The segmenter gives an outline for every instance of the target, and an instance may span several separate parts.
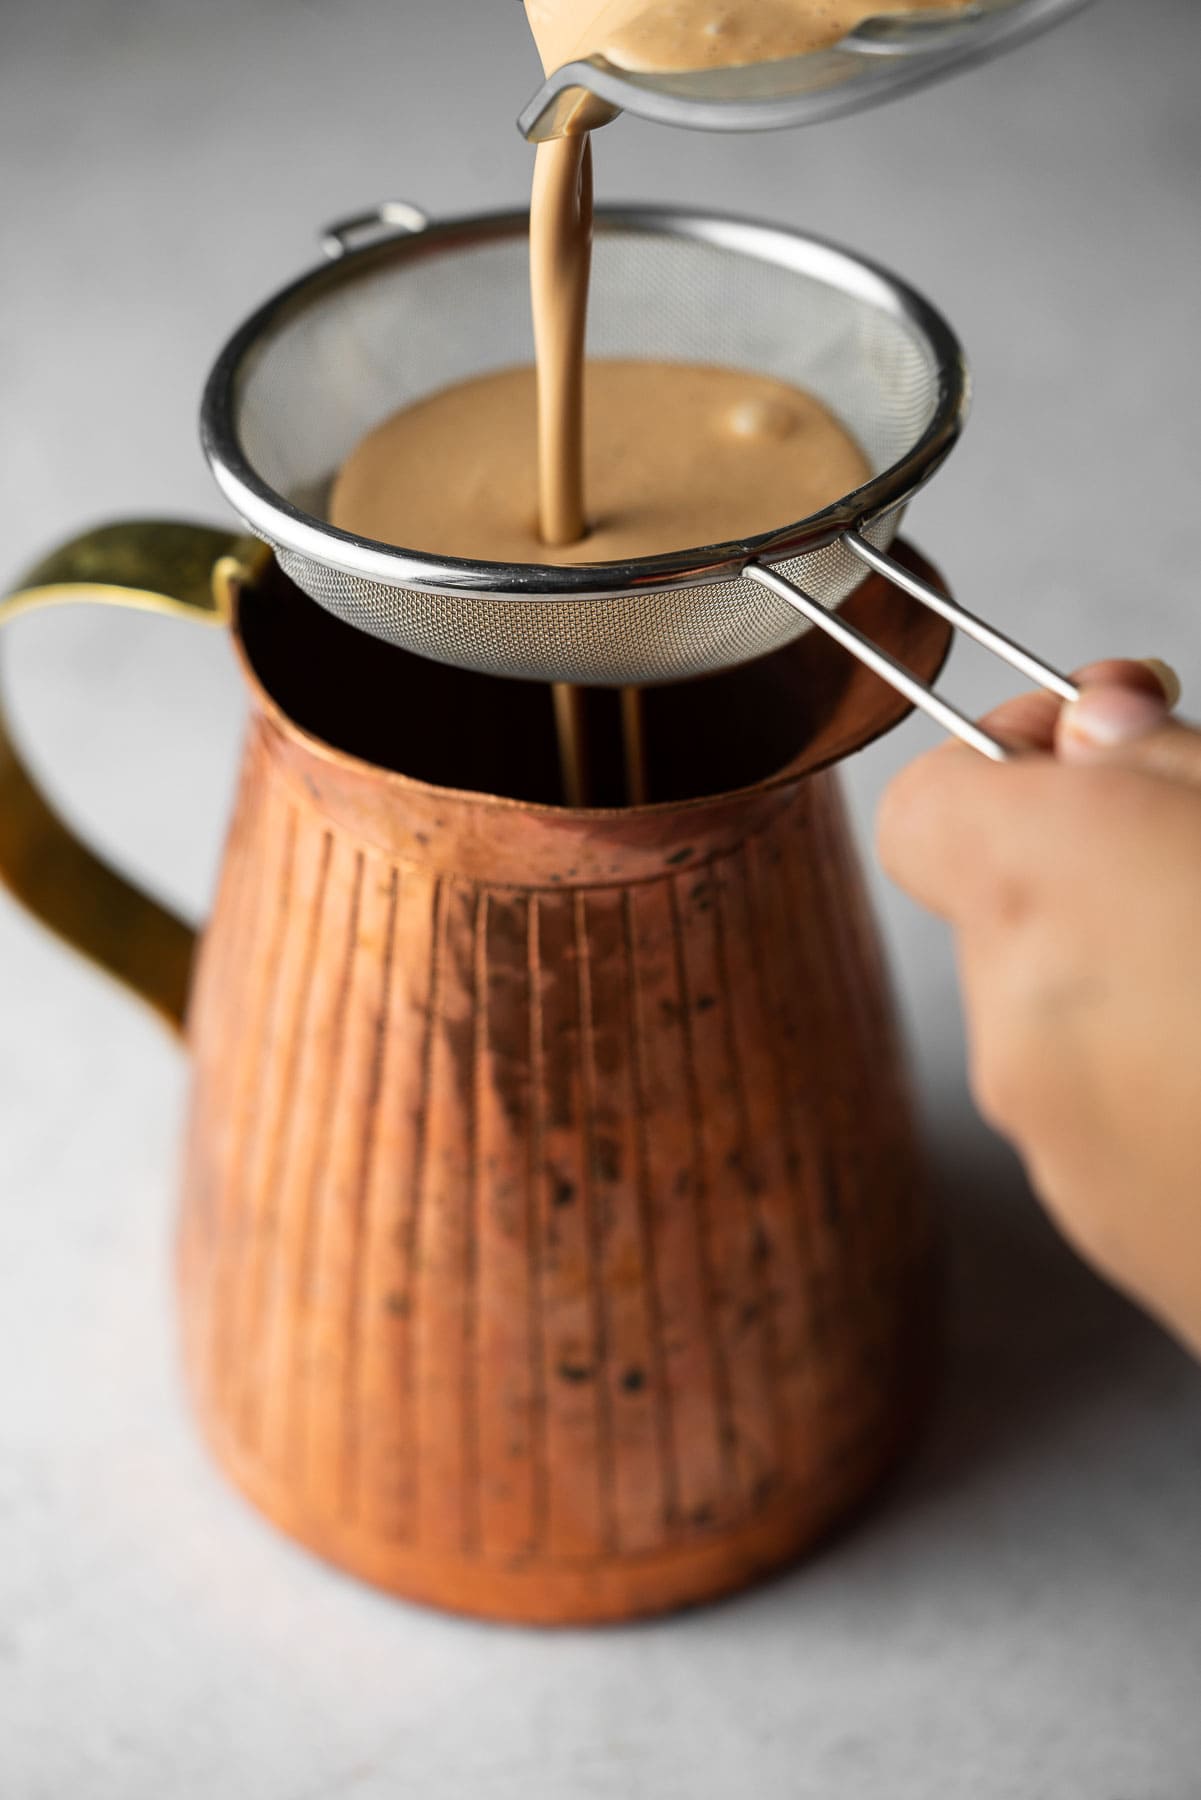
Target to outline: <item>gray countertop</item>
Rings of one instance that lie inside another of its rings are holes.
[[[883,1502],[805,1568],[723,1607],[638,1629],[549,1636],[478,1627],[395,1605],[327,1571],[263,1526],[214,1474],[194,1435],[176,1376],[169,1269],[172,1188],[186,1068],[154,1024],[3,904],[0,929],[0,1790],[5,1800],[324,1800],[324,1796],[717,1797],[1195,1800],[1201,1789],[1201,1371],[1077,1264],[1042,1219],[1014,1162],[975,1119],[967,1097],[950,947],[942,930],[878,884],[951,1224],[954,1308],[948,1380],[926,1441]],[[800,136],[709,141],[622,122],[598,142],[601,194],[673,198],[749,211],[841,237],[906,273],[951,314],[974,357],[977,409],[965,442],[916,511],[910,528],[970,601],[1068,665],[1098,653],[1164,654],[1201,693],[1195,541],[1201,275],[1201,10],[1193,0],[1107,0],[1054,38],[920,100]],[[529,160],[510,123],[534,76],[515,4],[402,0],[4,0],[0,12],[0,490],[8,573],[70,529],[126,513],[222,516],[194,442],[196,395],[214,347],[254,301],[312,259],[315,226],[392,191],[442,213],[520,201]],[[4,654],[17,717],[67,809],[119,858],[199,917],[211,888],[244,707],[227,645],[159,622],[72,610],[13,627]],[[849,778],[865,834],[879,787],[934,734],[913,721],[856,763]],[[949,688],[975,707],[1008,686],[983,657],[961,652]]]

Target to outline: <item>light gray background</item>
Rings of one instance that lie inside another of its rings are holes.
[[[1201,1789],[1201,1372],[1076,1265],[1042,1221],[1013,1162],[975,1120],[966,1096],[951,957],[943,931],[880,886],[952,1224],[956,1311],[949,1382],[933,1430],[886,1505],[803,1570],[735,1604],[641,1630],[551,1637],[480,1628],[395,1606],[326,1571],[264,1528],[209,1468],[186,1415],[175,1371],[168,1257],[183,1065],[152,1021],[0,904],[0,1792],[6,1800],[244,1800],[601,1796],[1045,1800],[1195,1800]],[[1108,0],[1055,37],[915,102],[796,136],[711,141],[622,122],[599,141],[601,194],[708,202],[830,232],[898,267],[946,308],[973,353],[978,407],[966,440],[910,522],[967,599],[1068,665],[1099,653],[1167,654],[1201,693],[1195,569],[1201,194],[1201,9],[1194,0]],[[0,509],[5,579],[67,531],[130,512],[221,516],[195,444],[196,395],[215,347],[252,303],[313,259],[316,225],[393,192],[441,213],[522,200],[530,162],[510,123],[535,73],[515,0],[0,0]],[[227,646],[181,626],[74,611],[15,626],[4,649],[19,719],[66,804],[116,855],[197,916],[205,910],[234,768],[242,702]],[[916,722],[858,761],[850,780],[865,830],[880,786],[933,736]],[[994,668],[961,653],[949,685],[976,706],[1006,689]]]

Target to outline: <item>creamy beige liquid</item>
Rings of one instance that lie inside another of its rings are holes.
[[[562,138],[538,148],[531,208],[530,245],[531,293],[537,374],[539,514],[541,537],[547,546],[570,546],[587,531],[583,460],[585,343],[593,225],[592,154],[589,136]]]
[[[330,518],[347,530],[434,553],[516,562],[604,561],[746,538],[814,512],[858,485],[869,473],[860,449],[833,417],[812,398],[764,378],[700,366],[584,362],[592,221],[591,147],[587,136],[555,140],[538,150],[531,213],[531,287],[537,370],[511,370],[432,397],[377,428],[353,453],[335,486]],[[666,0],[649,8],[642,0],[526,0],[527,15],[546,69],[597,50],[633,69],[679,69],[777,59],[829,45],[871,14],[917,10],[913,0]],[[922,0],[923,10],[955,10],[967,0]]]
[[[690,365],[584,361],[592,228],[591,148],[586,136],[547,143],[538,150],[531,213],[531,283],[537,368],[504,371],[435,395],[384,423],[353,451],[334,486],[330,519],[355,533],[437,554],[513,562],[605,561],[743,539],[808,515],[859,485],[869,473],[862,452],[844,428],[814,399],[774,381],[733,371]],[[873,14],[962,9],[968,0],[659,0],[525,0],[527,16],[546,69],[598,50],[630,69],[675,70],[784,58],[828,46]]]
[[[525,0],[526,14],[546,72],[596,51],[632,70],[670,71],[778,60],[829,47],[870,16],[885,13],[961,10],[968,0],[655,0]],[[538,377],[540,530],[545,544],[561,548],[575,542],[588,528],[588,489],[585,483],[583,377],[592,223],[592,174],[590,141],[586,137],[555,140],[538,148],[531,215],[531,289]],[[652,465],[638,461],[628,467],[630,482],[658,479]],[[702,531],[698,537],[678,540],[678,546],[717,541],[721,534]],[[787,508],[775,523],[802,516],[796,508]],[[749,455],[742,462],[748,480],[755,478]]]
[[[813,513],[859,485],[869,472],[860,447],[814,398],[773,380],[709,366],[585,361],[585,338],[592,235],[592,150],[587,136],[555,141],[538,149],[531,212],[531,291],[537,369],[506,370],[435,395],[385,422],[354,450],[334,485],[331,522],[359,534],[435,554],[508,562],[601,562],[745,539]],[[959,9],[968,0],[658,0],[525,0],[527,15],[546,70],[597,51],[631,70],[681,70],[775,60],[825,48],[873,13]],[[573,805],[586,800],[587,774],[580,692],[559,684],[555,701],[566,794]],[[646,798],[636,691],[624,693],[629,799]]]
[[[836,419],[815,398],[770,378],[711,366],[590,360],[583,384],[588,424],[582,468],[589,509],[589,535],[556,545],[544,541],[538,503],[538,413],[533,369],[513,368],[450,388],[396,414],[363,441],[344,465],[333,492],[332,522],[375,539],[442,554],[496,561],[552,563],[607,561],[746,538],[806,516],[856,488],[869,474],[863,453]]]
[[[779,60],[830,47],[868,18],[887,14],[962,10],[970,0],[661,0],[649,6],[646,0],[525,0],[528,20],[547,72],[595,52],[632,71],[671,72]]]

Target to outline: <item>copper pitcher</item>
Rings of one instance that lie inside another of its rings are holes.
[[[749,1582],[804,1550],[863,1497],[910,1438],[931,1369],[931,1226],[881,962],[831,765],[893,725],[906,708],[889,689],[815,633],[741,670],[647,693],[646,734],[655,804],[573,811],[554,803],[551,707],[544,687],[451,671],[365,638],[311,604],[259,550],[192,527],[146,526],[97,532],[41,565],[0,614],[59,599],[106,599],[230,623],[255,704],[216,906],[193,959],[193,933],[73,840],[34,788],[0,723],[0,872],[18,899],[184,1029],[194,1065],[178,1261],[185,1369],[205,1433],[221,1465],[265,1514],[324,1557],[394,1593],[477,1615],[546,1623],[626,1619],[701,1601]],[[875,578],[844,612],[929,680],[946,654],[947,627]]]

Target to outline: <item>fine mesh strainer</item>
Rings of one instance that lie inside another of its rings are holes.
[[[324,241],[330,261],[263,306],[228,343],[211,375],[203,404],[203,443],[219,484],[248,527],[269,545],[294,583],[328,611],[373,636],[443,662],[493,674],[584,685],[639,686],[721,670],[775,650],[817,624],[955,734],[997,759],[1004,748],[839,618],[834,611],[874,568],[1066,699],[1076,695],[1066,679],[916,578],[887,555],[906,504],[952,449],[967,413],[968,379],[960,346],[945,321],[918,294],[873,265],[815,238],[747,221],[664,209],[605,209],[597,215],[589,342],[591,356],[679,360],[741,367],[789,381],[816,393],[855,434],[872,467],[870,481],[826,510],[760,537],[623,562],[551,567],[456,560],[358,537],[329,525],[326,506],[333,476],[360,439],[392,412],[462,379],[531,360],[527,215],[515,212],[430,225],[415,208],[396,202],[330,230]]]

